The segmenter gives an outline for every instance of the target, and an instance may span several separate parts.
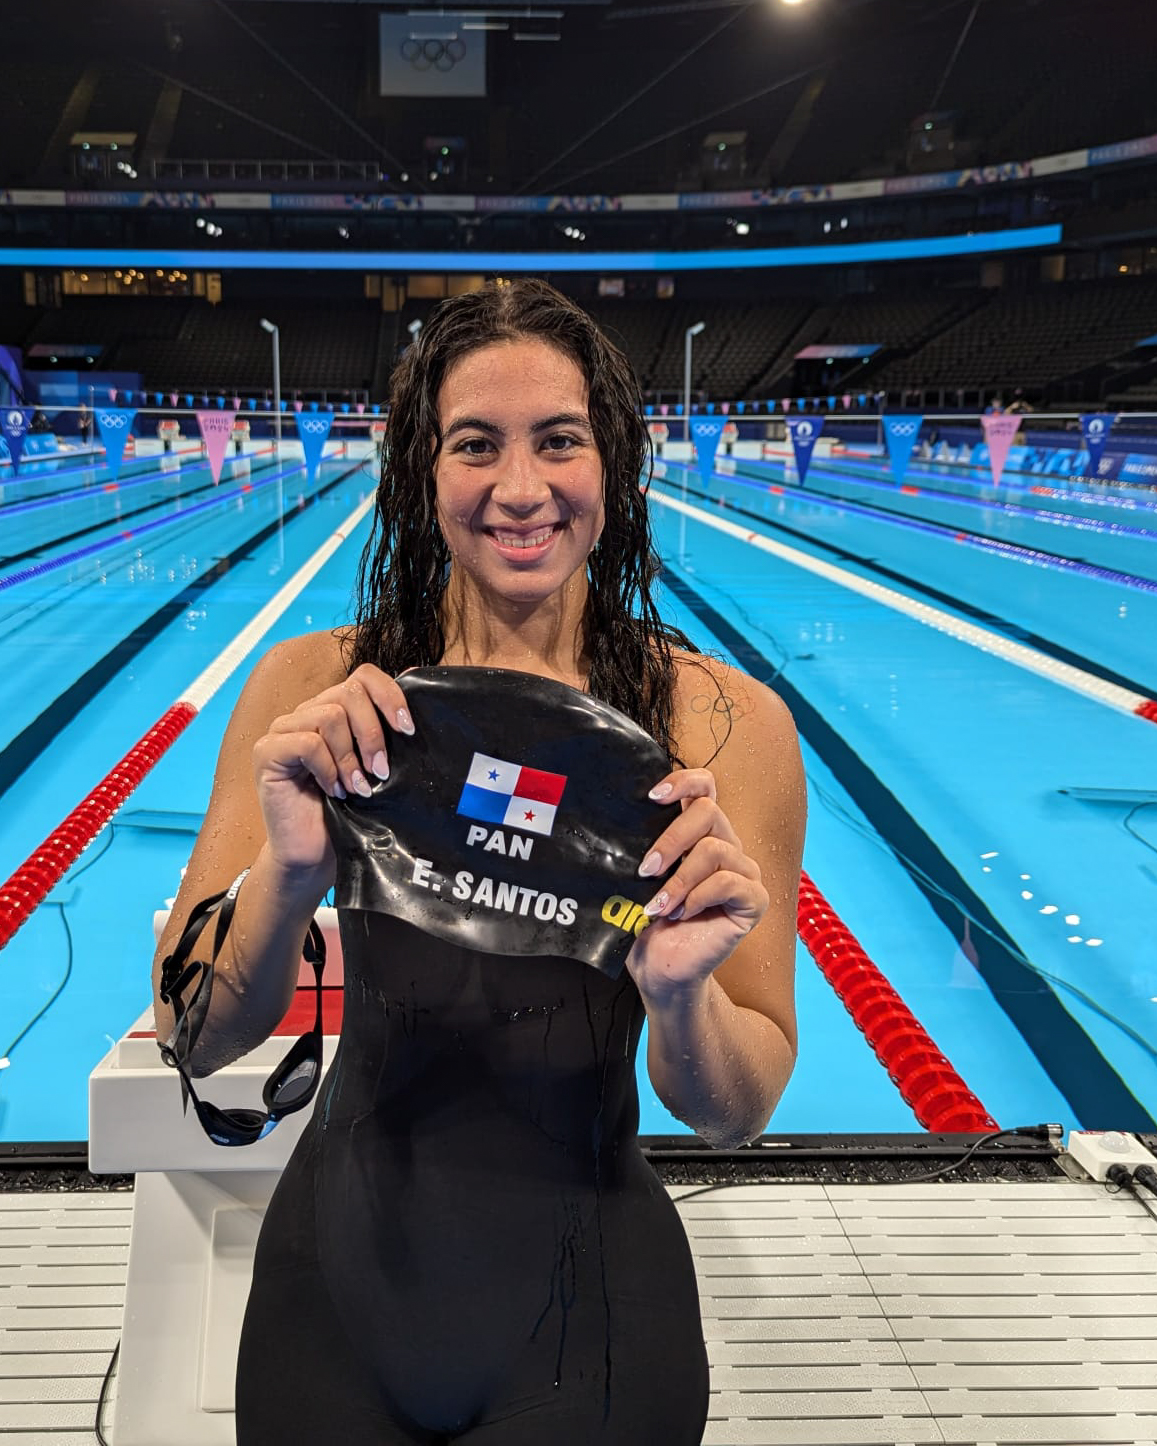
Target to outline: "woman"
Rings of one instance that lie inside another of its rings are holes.
[[[275,646],[252,673],[226,733],[208,813],[158,957],[164,957],[194,903],[249,868],[219,960],[210,1012],[191,1062],[204,1075],[257,1045],[278,1023],[293,993],[306,925],[335,875],[321,798],[365,794],[389,771],[390,736],[414,731],[396,675],[415,665],[481,665],[553,678],[611,704],[646,727],[676,764],[651,795],[681,808],[638,868],[653,877],[680,863],[647,906],[650,917],[617,981],[573,960],[514,960],[441,945],[394,919],[380,958],[366,959],[345,943],[346,1002],[339,1056],[265,1218],[240,1352],[236,1409],[239,1446],[338,1439],[350,1446],[424,1443],[694,1446],[706,1419],[707,1370],[691,1256],[675,1210],[638,1149],[633,1054],[646,1016],[650,1080],[668,1109],[716,1146],[733,1146],[759,1135],[790,1074],[795,1050],[792,973],[805,792],[793,725],[774,694],[730,668],[697,655],[659,621],[648,591],[655,568],[639,479],[648,455],[636,384],[624,359],[581,310],[543,283],[523,280],[447,301],[428,322],[395,373],[374,540],[363,559],[355,626]],[[157,998],[158,1038],[167,1038],[173,1016]]]

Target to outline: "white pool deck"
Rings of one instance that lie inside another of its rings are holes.
[[[744,1184],[700,1195],[679,1206],[695,1253],[712,1374],[710,1417],[703,1446],[840,1446],[918,1443],[1049,1443],[1053,1446],[1157,1443],[1157,1224],[1132,1197],[1089,1182],[1061,1178],[1030,1183],[830,1185],[790,1182]],[[91,1446],[99,1388],[120,1333],[133,1194],[81,1192],[0,1195],[0,1440],[10,1446]],[[106,1439],[116,1446],[115,1378],[103,1418]],[[698,1187],[670,1186],[676,1201]]]

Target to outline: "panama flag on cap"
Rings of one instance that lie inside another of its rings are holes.
[[[516,763],[474,752],[469,772],[457,807],[457,814],[485,822],[549,836],[567,781],[564,775],[524,767]]]

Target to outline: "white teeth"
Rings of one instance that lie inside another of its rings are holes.
[[[496,531],[492,534],[501,545],[522,549],[531,548],[542,544],[553,532],[553,527],[546,527],[540,531],[530,535],[514,534],[506,534]]]

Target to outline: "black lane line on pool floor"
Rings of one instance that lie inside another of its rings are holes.
[[[89,524],[74,531],[54,538],[18,553],[0,556],[0,567],[8,568],[12,564],[34,558],[41,559],[42,555],[63,544],[89,535],[102,529],[122,529],[124,524],[144,514],[175,502],[186,502],[205,492],[211,492],[217,485],[210,481],[184,492],[146,503],[126,511],[114,518]],[[125,540],[114,532],[108,539],[110,545],[118,545]],[[277,463],[272,461],[252,470],[252,476]],[[240,482],[240,477],[229,477],[226,482]],[[179,511],[173,514],[173,521],[181,515]],[[166,475],[158,473],[158,478]]]
[[[977,971],[1084,1127],[1146,1132],[1155,1129],[1155,1122],[1055,994],[1050,985],[1023,962],[1016,943],[939,847],[885,784],[823,716],[750,641],[666,563],[660,579],[753,677],[772,686],[788,707],[803,738],[827,766],[911,878],[953,938],[958,939],[965,914],[982,927],[971,935],[978,954]],[[906,859],[916,865],[918,873],[906,867]]]
[[[60,694],[0,752],[0,798],[42,754],[50,748],[64,728],[78,716],[84,707],[130,662],[199,596],[231,571],[251,549],[272,537],[285,522],[279,516],[218,560],[205,572],[145,619]],[[309,500],[318,501],[360,469],[360,462],[317,490]]]
[[[809,547],[820,550],[937,603],[1059,661],[1148,698],[1156,696],[1157,685],[1140,682],[1017,624],[1008,619],[913,578],[873,559],[868,559],[840,545],[816,537],[803,530],[743,507],[727,498],[718,499],[688,486],[687,496],[728,511],[802,541]],[[657,484],[682,493],[682,486],[665,479],[655,478]],[[805,501],[809,495],[806,490],[790,488],[786,492]],[[836,503],[842,499],[823,498]]]

